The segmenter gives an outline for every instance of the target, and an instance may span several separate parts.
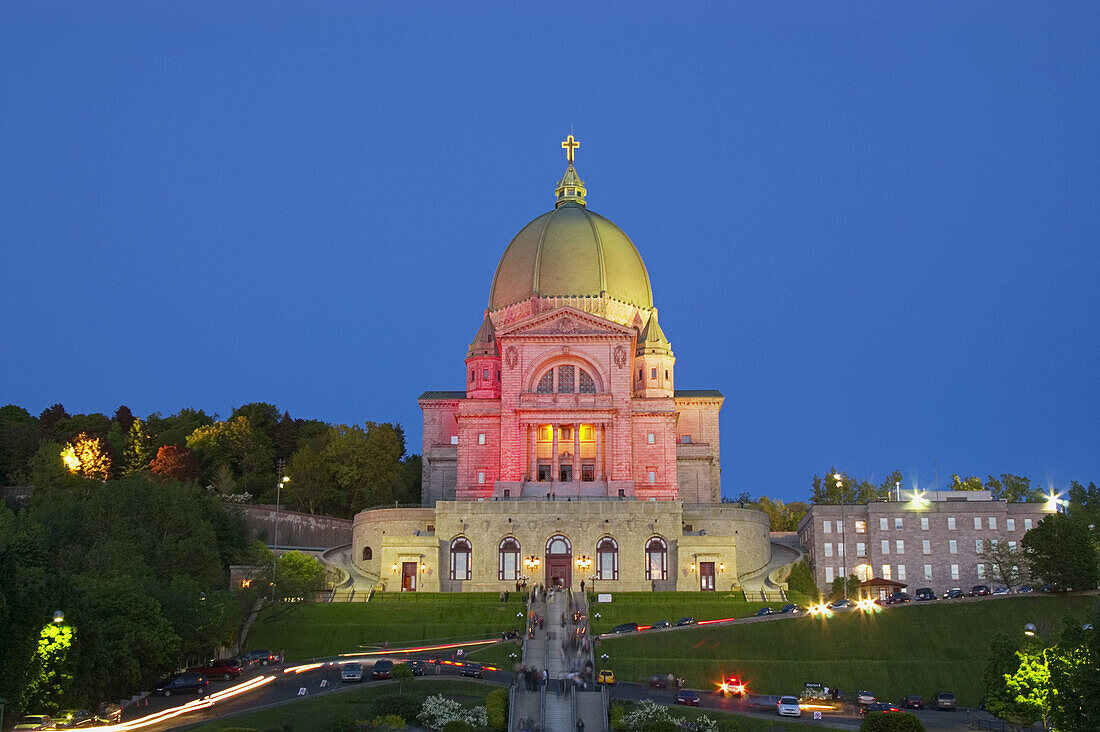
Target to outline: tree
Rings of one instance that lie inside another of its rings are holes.
[[[1068,493],[1068,498],[1070,502],[1069,513],[1081,518],[1088,524],[1098,527],[1094,531],[1100,531],[1100,489],[1092,482],[1086,487],[1077,481],[1072,481]]]
[[[1016,652],[1019,663],[1015,672],[1004,676],[1006,694],[1010,701],[1002,707],[1000,717],[1022,724],[1031,724],[1046,718],[1049,709],[1050,677],[1042,648],[1028,648]]]
[[[275,596],[282,600],[296,601],[300,599],[306,601],[312,601],[313,593],[324,589],[325,583],[324,569],[317,558],[295,551],[281,555],[276,562],[275,579]]]
[[[159,413],[153,413],[146,419],[146,426],[151,436],[153,445],[174,445],[181,448],[186,447],[186,438],[200,427],[212,424],[216,420],[203,411],[189,408],[184,408],[174,415],[167,417],[161,417]]]
[[[912,714],[905,712],[897,712],[886,714],[867,714],[863,719],[859,728],[859,732],[924,732],[925,728],[919,718]]]
[[[1032,486],[1028,478],[1009,474],[1002,474],[999,480],[992,475],[986,480],[985,488],[990,491],[993,499],[1014,502],[1036,501],[1041,500],[1041,491],[1037,488]]]
[[[14,485],[16,475],[25,470],[27,462],[34,453],[36,445],[35,433],[36,421],[24,408],[9,404],[0,408],[0,485]]]
[[[149,464],[154,457],[151,439],[142,420],[134,418],[130,422],[123,452],[123,463],[122,474],[126,475],[150,468]]]
[[[1027,558],[1021,548],[1012,548],[1007,541],[990,540],[983,543],[982,548],[978,553],[979,560],[988,565],[994,579],[1002,583],[1011,590],[1029,581],[1030,576]]]
[[[1097,540],[1082,518],[1062,513],[1056,513],[1047,516],[1034,528],[1026,533],[1022,541],[1023,550],[1033,575],[1063,590],[1094,590],[1100,582],[1100,551]]]
[[[1007,633],[997,632],[991,641],[990,654],[983,675],[983,684],[985,692],[986,707],[991,713],[1003,717],[1012,702],[1005,685],[1005,678],[1019,669],[1019,660],[1016,656],[1018,645]]]
[[[891,473],[880,483],[876,484],[866,479],[853,480],[848,474],[839,471],[831,467],[825,477],[814,476],[812,484],[811,502],[815,504],[838,505],[860,504],[887,498],[896,485],[904,481],[902,475],[897,469]]]
[[[68,443],[62,448],[61,457],[66,467],[72,474],[104,481],[110,477],[111,462],[103,440],[97,437],[81,432],[72,443]]]
[[[847,578],[847,595],[845,592],[845,579],[841,577],[835,578],[831,586],[831,591],[830,595],[831,599],[838,599],[844,597],[856,597],[858,594],[858,590],[861,580],[856,575],[850,574]]]
[[[1086,629],[1070,612],[1065,615],[1063,632],[1056,646],[1048,650],[1048,665],[1050,677],[1049,716],[1054,728],[1063,732],[1090,732],[1100,727],[1100,636],[1095,628],[1100,627],[1100,613],[1094,612],[1092,628]]]
[[[247,416],[240,415],[229,420],[197,428],[186,440],[187,446],[193,450],[199,462],[203,484],[209,484],[220,466],[227,465],[232,469],[242,491],[258,495],[273,491],[276,483],[274,468],[274,449],[270,439],[263,433],[253,428]]]
[[[192,451],[186,448],[180,448],[174,445],[164,445],[158,449],[157,455],[149,465],[150,471],[154,474],[173,481],[182,482],[196,480],[199,475],[199,467]]]
[[[984,489],[982,480],[976,476],[970,476],[962,480],[958,474],[952,474],[951,484],[948,487],[949,490],[962,491],[978,491]]]
[[[128,406],[124,405],[120,405],[117,409],[113,417],[112,421],[120,425],[124,432],[128,432],[136,418]]]

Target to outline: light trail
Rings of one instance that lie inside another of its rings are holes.
[[[339,657],[379,656],[418,652],[424,652],[449,649],[470,646],[478,646],[498,643],[499,641],[495,639],[445,644],[430,646],[372,651],[341,653]]]
[[[176,717],[184,714],[211,707],[216,703],[238,695],[254,690],[275,680],[275,676],[261,676],[207,696],[202,699],[193,700],[176,707],[151,714],[132,721],[118,724],[96,727],[99,732],[127,732],[144,728]]]

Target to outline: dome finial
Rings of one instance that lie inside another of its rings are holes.
[[[586,190],[583,182],[579,177],[573,166],[575,149],[581,145],[571,134],[561,143],[561,147],[567,151],[567,170],[559,182],[555,190],[556,198],[556,208],[566,203],[575,203],[585,207]]]

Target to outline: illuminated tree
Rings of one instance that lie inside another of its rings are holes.
[[[66,444],[60,453],[68,472],[84,477],[106,481],[110,476],[110,458],[102,439],[82,432],[71,442]]]
[[[173,445],[166,445],[159,448],[155,459],[150,462],[149,467],[150,471],[155,474],[171,480],[183,482],[197,479],[199,472],[199,466],[191,449],[177,447]]]
[[[65,693],[72,682],[73,677],[68,658],[74,635],[73,628],[67,625],[51,623],[42,628],[32,661],[24,696],[28,703],[28,708],[43,709],[51,712],[58,709]]]
[[[949,490],[962,491],[978,491],[984,489],[982,480],[976,476],[971,476],[961,479],[958,474],[953,474],[951,483],[948,487]]]
[[[122,471],[124,475],[147,469],[153,456],[151,437],[147,432],[141,419],[133,419],[127,434],[123,456],[124,467]]]

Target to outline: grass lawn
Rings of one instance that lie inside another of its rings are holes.
[[[851,693],[864,687],[882,699],[895,700],[907,693],[920,693],[927,697],[941,690],[956,692],[960,705],[976,706],[983,693],[981,677],[988,657],[991,638],[998,631],[1021,635],[1025,622],[1036,622],[1043,638],[1051,642],[1061,633],[1063,613],[1070,611],[1083,623],[1091,613],[1096,596],[1040,596],[997,598],[979,602],[916,604],[893,608],[868,616],[858,612],[837,613],[826,620],[807,616],[734,626],[715,626],[602,640],[595,653],[611,657],[597,665],[613,669],[620,681],[645,681],[652,673],[674,673],[686,679],[688,687],[708,689],[725,673],[740,672],[752,691],[771,694],[798,694],[806,682],[820,682]],[[636,613],[640,603],[632,603]]]
[[[818,728],[823,727],[822,723],[805,720],[798,722],[792,722],[785,719],[765,719],[752,716],[727,713],[714,710],[683,706],[676,706],[668,710],[674,718],[681,717],[693,721],[699,717],[704,715],[711,719],[720,721],[727,720],[733,722],[732,728],[740,732],[805,732],[807,724],[813,724]],[[627,712],[633,709],[633,706],[627,706]]]
[[[518,641],[512,641],[472,650],[468,653],[468,657],[473,660],[505,669],[511,669],[514,664],[519,662],[522,652],[522,644]],[[514,660],[508,656],[513,653],[517,656]]]
[[[292,702],[268,709],[212,722],[193,728],[194,732],[211,732],[228,728],[254,728],[265,732],[308,731],[327,730],[341,720],[362,719],[375,713],[374,700],[379,696],[397,694],[397,684],[363,686],[354,690]],[[471,681],[431,679],[405,683],[404,693],[418,698],[420,703],[429,696],[441,693],[467,706],[484,704],[488,693],[498,687]],[[405,720],[413,725],[416,720]]]
[[[524,630],[524,619],[515,616],[526,612],[519,595],[512,594],[507,603],[500,603],[498,594],[484,593],[462,595],[421,593],[387,594],[382,593],[369,603],[326,603],[297,605],[289,613],[272,619],[269,608],[262,613],[249,635],[247,646],[252,649],[268,648],[285,651],[287,661],[335,655],[388,641],[392,646],[498,637],[501,631],[511,629]]]
[[[667,620],[674,623],[681,617],[690,616],[700,620],[720,619],[733,617],[740,618],[752,615],[759,607],[770,606],[777,611],[785,602],[745,602],[741,594],[686,592],[644,592],[640,593],[613,593],[611,603],[596,603],[594,595],[589,594],[592,632],[597,633],[607,632],[610,628],[622,623],[631,622],[647,625],[660,620]]]

